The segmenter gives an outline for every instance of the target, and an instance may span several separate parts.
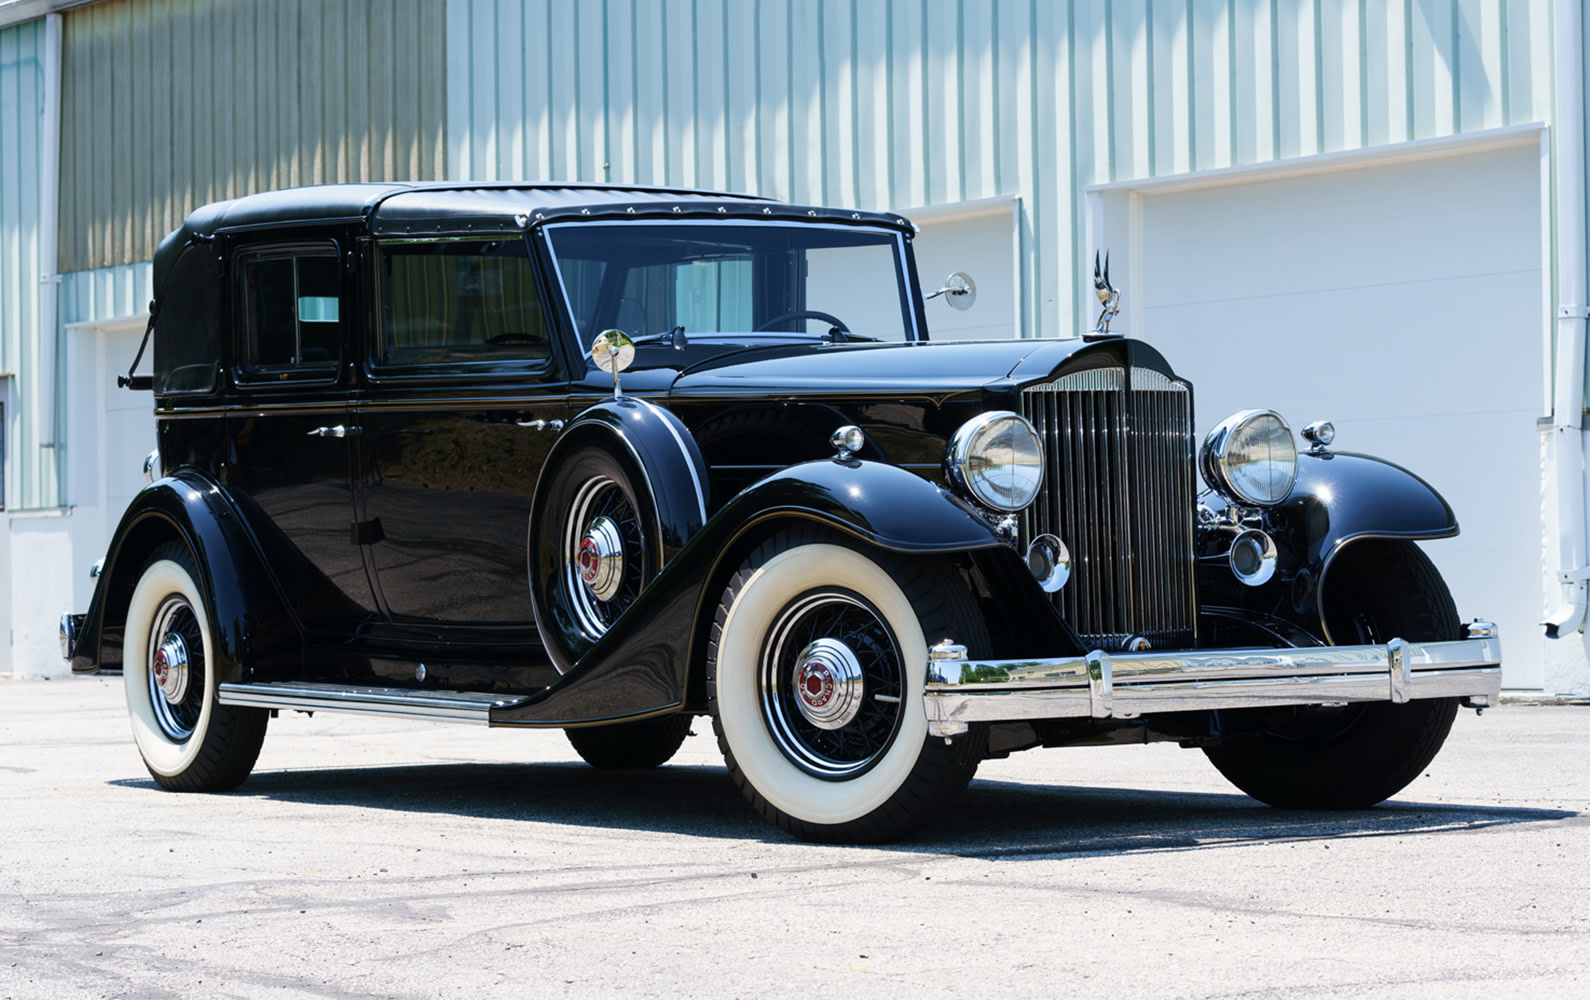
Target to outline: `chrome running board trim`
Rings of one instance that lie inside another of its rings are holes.
[[[486,725],[490,724],[492,710],[517,707],[528,700],[528,696],[483,693],[372,687],[349,687],[332,684],[304,682],[242,683],[223,682],[219,687],[217,702],[224,705],[310,712],[316,711],[384,714]]]

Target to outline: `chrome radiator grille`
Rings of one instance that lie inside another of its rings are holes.
[[[1194,584],[1193,521],[1195,502],[1190,394],[1186,385],[1147,368],[1103,368],[1070,374],[1023,391],[1021,407],[1044,441],[1046,464],[1044,489],[1024,516],[1024,537],[1047,531],[1063,539],[1072,556],[1072,578],[1054,597],[1059,610],[1090,645],[1108,650],[1121,648],[1131,636],[1143,636],[1156,647],[1191,646],[1197,623]]]

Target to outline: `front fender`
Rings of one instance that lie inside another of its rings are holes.
[[[1460,531],[1453,509],[1437,491],[1417,475],[1397,465],[1371,456],[1344,452],[1319,456],[1300,454],[1297,484],[1281,510],[1303,527],[1308,562],[1318,575],[1324,573],[1346,544],[1363,538],[1428,539],[1456,536]]]
[[[193,556],[211,618],[213,650],[210,662],[220,681],[245,681],[264,661],[293,660],[301,654],[301,639],[270,580],[233,502],[220,487],[189,469],[146,486],[130,503],[117,528],[71,658],[74,672],[91,673],[103,667],[120,665],[126,608],[143,568],[153,551],[167,541],[182,541]]]
[[[818,522],[872,545],[907,553],[942,554],[996,549],[1002,545],[987,522],[964,503],[932,483],[896,467],[875,462],[822,460],[796,465],[762,479],[734,497],[681,548],[617,622],[554,685],[513,709],[493,712],[494,725],[551,726],[638,718],[678,708],[686,702],[692,664],[702,660],[716,603],[727,580],[752,545],[786,521]]]
[[[1349,544],[1366,539],[1426,540],[1456,536],[1460,529],[1452,508],[1436,490],[1411,471],[1373,456],[1341,452],[1322,455],[1300,454],[1297,483],[1287,501],[1276,511],[1278,520],[1289,525],[1293,537],[1300,540],[1300,556],[1314,577],[1314,611],[1323,635],[1329,636],[1324,619],[1325,586],[1332,563]]]

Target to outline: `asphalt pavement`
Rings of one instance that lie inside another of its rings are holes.
[[[1466,710],[1428,772],[1390,803],[1365,812],[1309,814],[1271,810],[1234,791],[1197,752],[1166,745],[1031,751],[986,764],[952,812],[911,842],[884,848],[821,847],[796,842],[756,817],[730,784],[705,719],[670,766],[650,772],[598,772],[580,763],[560,732],[506,731],[375,717],[290,715],[273,721],[255,773],[237,792],[218,796],[165,793],[148,778],[130,738],[119,677],[0,682],[0,998],[858,997],[1477,998],[1590,997],[1590,706],[1506,705],[1477,717]]]

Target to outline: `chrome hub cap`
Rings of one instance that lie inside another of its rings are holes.
[[[172,705],[180,704],[186,695],[189,684],[188,653],[186,642],[180,634],[172,634],[167,636],[154,655],[151,670],[156,684],[167,702]]]
[[[580,544],[576,559],[581,580],[599,601],[611,601],[618,591],[623,580],[623,566],[624,562],[623,539],[617,526],[609,517],[601,516],[593,520]]]
[[[574,495],[561,531],[561,550],[563,554],[562,589],[579,632],[592,641],[601,636],[640,593],[644,579],[645,545],[639,516],[625,491],[611,478],[596,475],[582,483]]]
[[[834,730],[841,728],[853,720],[860,709],[864,685],[861,667],[853,651],[841,641],[831,638],[821,638],[808,645],[797,660],[798,665],[794,682],[797,708],[807,721],[821,729]]]

